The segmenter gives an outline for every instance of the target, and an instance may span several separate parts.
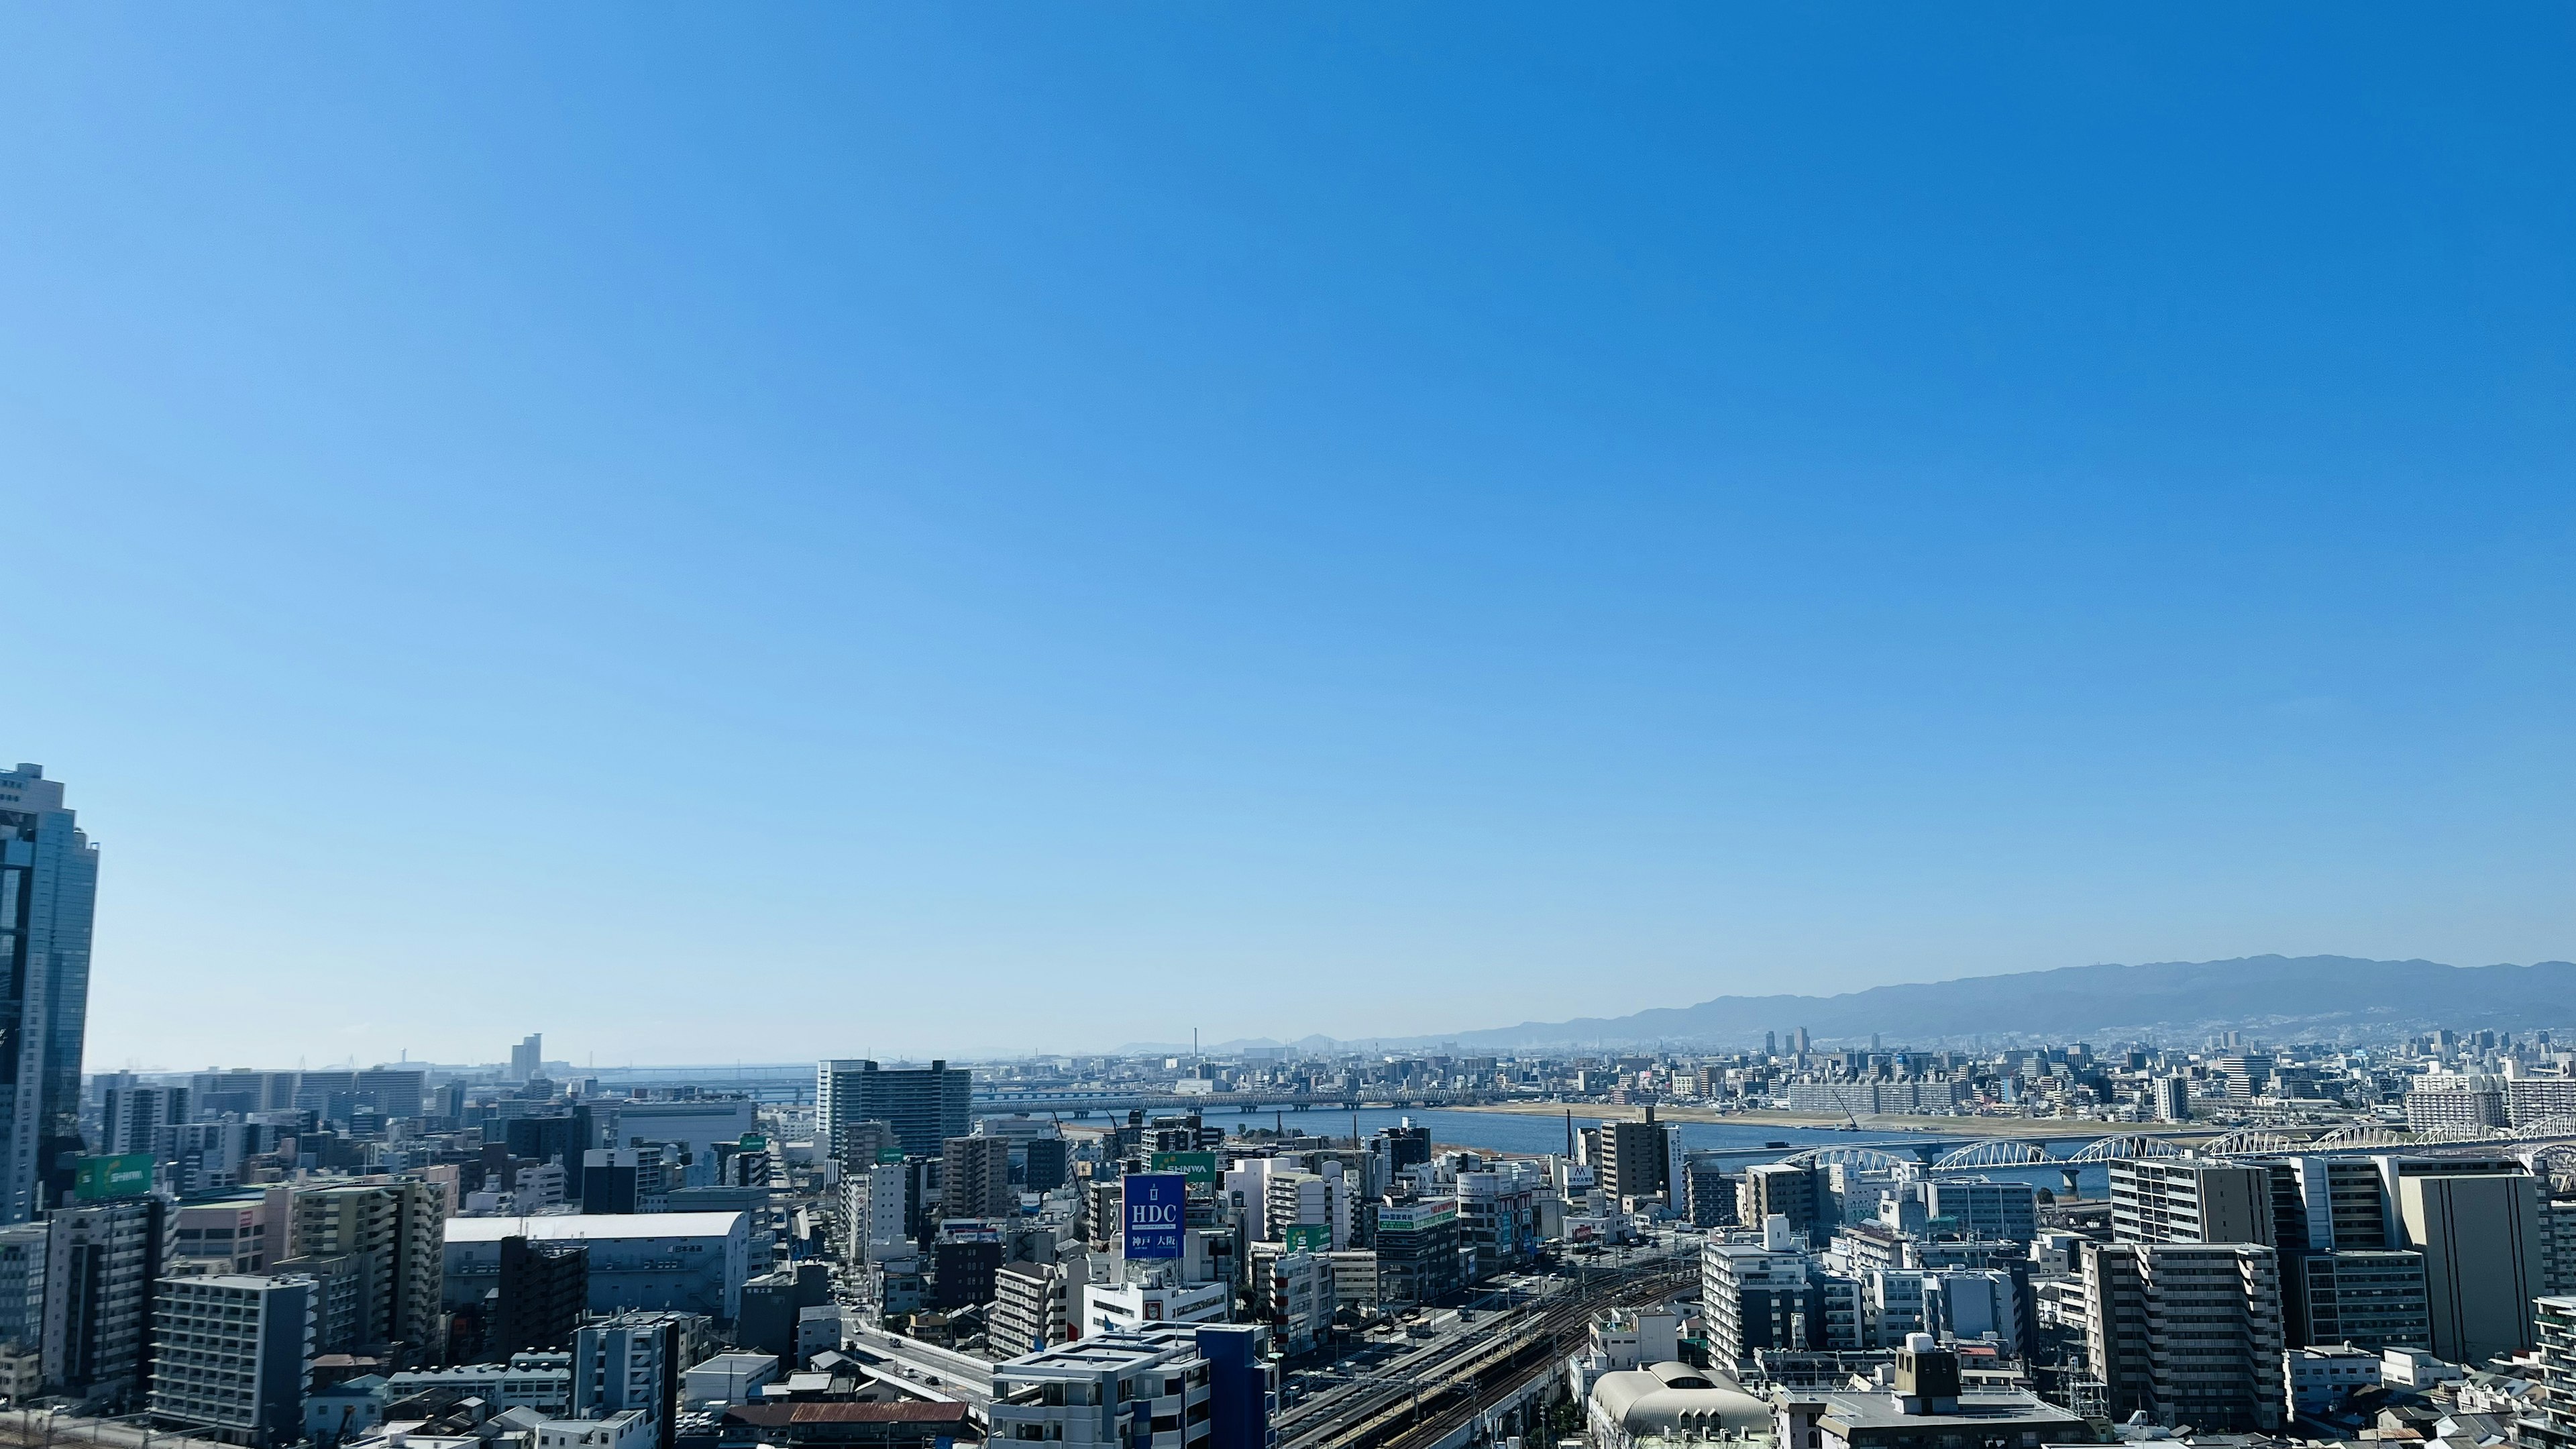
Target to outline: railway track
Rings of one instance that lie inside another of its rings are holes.
[[[1371,1379],[1304,1414],[1284,1416],[1280,1428],[1281,1444],[1298,1449],[1411,1449],[1443,1438],[1464,1420],[1521,1391],[1533,1378],[1551,1371],[1571,1342],[1587,1332],[1592,1318],[1605,1309],[1659,1301],[1685,1285],[1697,1274],[1695,1259],[1640,1269],[1597,1291],[1528,1310],[1461,1345],[1448,1344],[1397,1360]]]

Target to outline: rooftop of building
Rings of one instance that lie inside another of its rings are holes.
[[[566,1214],[525,1217],[451,1218],[445,1221],[446,1242],[455,1243],[496,1243],[507,1237],[524,1237],[533,1240],[575,1240],[670,1237],[719,1237],[729,1235],[742,1225],[745,1215],[738,1211],[616,1214]]]
[[[2085,1420],[2024,1390],[1962,1391],[1950,1412],[1922,1412],[1923,1401],[1904,1399],[1891,1392],[1831,1392],[1799,1397],[1822,1406],[1818,1418],[1842,1431],[1899,1428],[1920,1432],[1938,1432],[1946,1428],[1967,1430],[2007,1423],[2047,1430],[2085,1431]],[[1919,1406],[1909,1413],[1908,1403]]]

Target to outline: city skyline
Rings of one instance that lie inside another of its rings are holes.
[[[45,677],[12,697],[10,749],[70,781],[117,864],[100,917],[92,1057],[183,1065],[297,1007],[312,1060],[489,1051],[419,999],[483,1001],[631,1060],[1025,1049],[1178,1037],[1392,1036],[2073,965],[2317,954],[2477,963],[2576,957],[2568,547],[2576,532],[2562,338],[2576,331],[2562,18],[2524,11],[2475,36],[2364,9],[2221,14],[2172,30],[2074,11],[1963,25],[1928,14],[1490,11],[1467,38],[1435,17],[786,11],[727,34],[645,16],[608,48],[578,13],[167,17],[141,33],[94,9],[12,12],[0,124],[51,143],[0,156],[0,183],[50,225],[0,233],[0,463],[22,539],[18,615]],[[974,1031],[895,1031],[951,1009],[965,986]]]

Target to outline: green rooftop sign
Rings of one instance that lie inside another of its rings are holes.
[[[155,1159],[150,1153],[79,1157],[75,1169],[75,1197],[83,1202],[146,1195],[153,1186]]]

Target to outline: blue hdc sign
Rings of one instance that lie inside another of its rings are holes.
[[[1124,1256],[1136,1259],[1177,1259],[1183,1256],[1182,1239],[1187,1176],[1179,1173],[1130,1174],[1121,1180],[1125,1213]]]

